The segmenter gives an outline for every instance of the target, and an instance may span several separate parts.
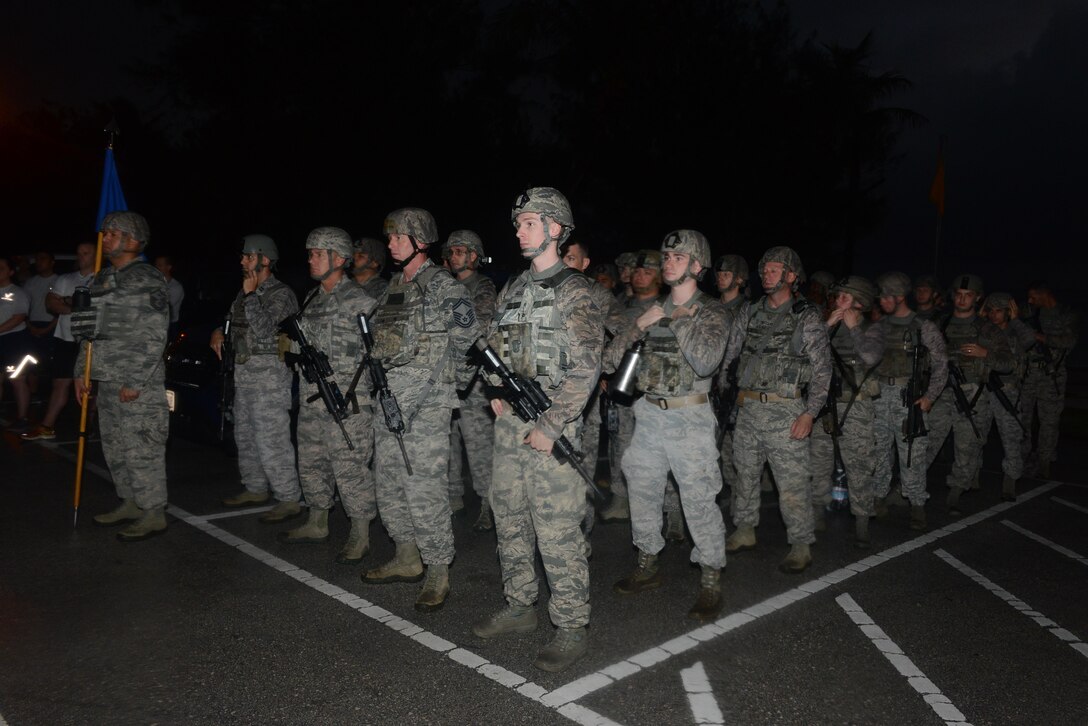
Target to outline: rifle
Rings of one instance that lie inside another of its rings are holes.
[[[923,356],[926,352],[925,348],[921,345],[920,334],[918,330],[908,331],[904,336],[904,345],[912,347],[912,363],[910,377],[907,386],[902,390],[903,405],[909,409],[903,425],[904,439],[908,446],[907,467],[911,467],[912,449],[914,439],[927,435],[923,414],[920,405],[916,403],[924,394],[923,386],[924,366]]]
[[[986,386],[995,396],[1003,408],[1011,415],[1022,430],[1026,430],[1022,422],[1019,417],[1017,410],[1004,391],[1004,384],[999,374],[996,371],[990,370]]]
[[[1031,350],[1036,352],[1042,359],[1044,372],[1051,378],[1055,391],[1056,395],[1061,396],[1058,374],[1058,363],[1054,358],[1053,354],[1050,348],[1040,341],[1036,340]],[[1039,316],[1039,309],[1033,310],[1033,315],[1024,319],[1032,328],[1036,333],[1043,334],[1041,323]]]
[[[961,388],[968,383],[965,375],[957,363],[951,359],[947,362],[950,376],[953,380],[946,386],[952,390],[957,411],[966,417],[977,438],[981,441],[983,438],[974,420],[974,408]]]
[[[551,407],[552,403],[538,383],[531,379],[525,379],[508,368],[490,346],[485,338],[479,338],[473,346],[480,353],[485,369],[501,379],[501,395],[510,405],[522,421],[528,423],[536,420]],[[573,467],[586,482],[596,498],[603,501],[604,496],[583,464],[568,439],[562,435],[554,442],[553,454],[557,460]]]
[[[321,398],[330,414],[339,427],[350,451],[354,446],[343,422],[346,417],[347,403],[333,377],[333,373],[326,354],[318,350],[309,343],[299,324],[299,313],[288,317],[280,323],[281,330],[294,342],[299,346],[299,353],[287,352],[284,358],[288,364],[299,369],[306,381],[317,386],[318,392],[307,398],[307,403]]]
[[[228,418],[232,418],[233,413],[235,354],[233,344],[232,315],[228,314],[223,326],[223,334],[224,338],[221,349],[222,357],[220,367],[221,384],[218,408],[220,416],[218,432],[218,439],[222,442],[225,437],[225,425]]]
[[[717,447],[720,451],[726,433],[735,429],[738,410],[736,403],[739,390],[736,379],[736,360],[728,370],[721,372],[726,378],[727,383],[723,394],[715,393],[712,399],[718,425],[717,442]]]
[[[357,319],[365,349],[365,358],[364,362],[368,367],[371,375],[373,390],[381,407],[388,431],[394,435],[401,451],[408,475],[412,476],[413,472],[403,440],[403,435],[406,429],[401,410],[398,402],[388,383],[385,370],[380,360],[371,355],[374,345],[373,337],[366,318],[364,314],[359,314]]]
[[[833,451],[833,481],[831,509],[841,509],[847,506],[848,496],[845,478],[845,466],[842,457],[839,442],[844,421],[839,419],[838,408],[838,398],[843,392],[842,386],[843,378],[833,369],[825,410],[825,429],[832,439]],[[835,352],[836,358],[839,353]]]

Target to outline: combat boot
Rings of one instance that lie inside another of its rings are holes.
[[[394,558],[379,567],[368,571],[362,575],[362,580],[368,584],[409,583],[419,582],[424,577],[424,567],[417,547],[414,541],[402,544],[397,542]]]
[[[349,536],[344,546],[334,560],[339,564],[353,565],[360,562],[370,552],[369,537],[370,520],[361,518],[351,518],[351,527]]]
[[[788,574],[799,574],[809,567],[812,561],[809,544],[793,544],[785,559],[779,564],[778,569],[782,572]]]
[[[534,662],[534,666],[541,670],[549,672],[558,672],[564,670],[586,654],[588,647],[586,628],[559,628],[553,640],[538,652],[537,658]]]
[[[245,490],[240,493],[223,499],[222,504],[228,507],[239,507],[247,505],[258,505],[266,503],[270,497],[269,492],[257,493]]]
[[[443,605],[450,590],[448,571],[448,565],[442,564],[431,564],[426,567],[426,573],[423,585],[414,606],[415,610],[422,612],[433,612],[439,610]]]
[[[927,527],[926,515],[924,507],[919,505],[911,505],[909,526],[911,530],[920,531],[924,531]]]
[[[1002,501],[1016,501],[1017,497],[1016,490],[1018,481],[1005,474],[1003,481],[1002,488]]]
[[[722,609],[722,601],[720,579],[720,572],[719,568],[702,565],[701,572],[700,591],[694,604],[688,613],[688,617],[697,621],[706,622],[712,620],[718,616]]]
[[[278,502],[273,508],[261,515],[258,519],[261,523],[270,524],[275,524],[284,522],[293,519],[301,514],[301,506],[298,501],[288,502]]]
[[[94,516],[93,519],[94,523],[100,526],[112,526],[139,519],[143,514],[133,499],[124,499],[116,509],[106,513]]]
[[[640,550],[638,556],[636,568],[632,574],[618,581],[613,585],[613,589],[617,594],[626,595],[635,594],[659,587],[662,583],[662,576],[657,566],[657,555],[647,553]]]
[[[327,540],[329,533],[327,523],[329,510],[312,508],[309,511],[307,520],[301,527],[278,533],[277,540],[285,544],[321,543]]]
[[[603,523],[607,524],[630,521],[630,517],[629,498],[624,495],[614,494],[607,508],[600,512],[600,518]]]
[[[741,525],[726,539],[726,553],[732,553],[746,550],[755,549],[757,542],[755,532],[753,526]]]
[[[485,532],[494,529],[494,525],[492,513],[488,500],[486,498],[481,501],[481,507],[479,515],[472,528],[475,532]]]
[[[855,540],[854,538],[855,547],[859,549],[869,549],[871,545],[869,530],[869,519],[867,515],[855,516]]]
[[[666,519],[665,540],[672,542],[682,542],[686,540],[683,513],[679,510],[667,512]]]
[[[164,514],[164,509],[160,507],[142,511],[142,516],[136,521],[128,525],[117,533],[117,538],[124,542],[132,542],[141,541],[166,532],[167,525]]]
[[[950,515],[954,517],[961,516],[962,512],[959,506],[960,497],[965,490],[962,488],[954,486],[950,488],[946,501],[946,506]],[[913,507],[912,509],[912,529],[913,527]]]
[[[825,507],[821,504],[813,504],[814,531],[819,532],[826,532],[827,528],[825,513]]]
[[[524,633],[531,632],[536,629],[538,622],[536,607],[513,604],[508,604],[504,609],[487,617],[472,626],[472,632],[480,638],[489,639],[510,633]]]

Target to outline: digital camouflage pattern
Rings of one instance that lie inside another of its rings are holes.
[[[402,234],[413,238],[417,244],[430,246],[438,241],[437,226],[433,216],[426,210],[418,208],[401,208],[388,214],[383,223],[383,234],[387,236],[391,234]]]
[[[1077,341],[1079,324],[1079,316],[1071,307],[1059,303],[1055,308],[1042,308],[1038,310],[1038,321],[1056,367],[1056,377],[1051,377],[1046,371],[1043,356],[1038,348],[1033,348],[1027,355],[1027,372],[1022,385],[1021,409],[1024,425],[1029,433],[1038,419],[1037,459],[1041,464],[1055,461],[1061,415],[1065,405],[1065,395],[1068,376],[1066,362]],[[1026,456],[1032,449],[1032,440],[1029,435],[1024,437],[1022,449]]]
[[[720,446],[720,461],[723,483],[728,488],[731,504],[733,490],[737,480],[736,468],[733,459],[733,428],[728,426],[724,432],[719,432]],[[716,377],[714,387],[720,401],[728,400],[732,396],[730,389],[735,386],[736,378],[735,362],[730,370],[720,369]],[[750,303],[744,296],[739,295],[731,301],[722,303],[727,313],[728,328],[731,332],[737,320],[746,314]],[[736,259],[726,263],[738,268],[726,270],[747,279],[747,264],[741,257],[734,255],[727,255],[720,260],[718,269],[721,270],[722,261],[731,257]],[[718,411],[719,428],[723,421],[727,422],[731,417],[735,420],[735,412]]]

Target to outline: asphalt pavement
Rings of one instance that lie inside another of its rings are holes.
[[[537,650],[551,638],[545,584],[540,585],[540,625],[534,633],[487,642],[473,636],[471,623],[503,605],[494,534],[471,531],[479,501],[470,494],[466,514],[453,518],[457,549],[450,599],[440,612],[422,615],[412,608],[418,584],[366,585],[358,578],[363,568],[384,561],[394,550],[378,520],[371,527],[372,552],[359,567],[333,562],[350,526],[339,507],[330,517],[331,537],[326,544],[286,546],[275,535],[290,525],[260,525],[256,510],[227,510],[219,501],[240,489],[234,459],[219,445],[172,437],[167,457],[170,498],[167,534],[141,543],[122,543],[90,519],[117,504],[99,446],[92,433],[77,525],[73,526],[74,422],[69,410],[54,442],[27,442],[0,430],[0,724],[612,724],[1085,724],[1088,715],[1088,489],[1082,440],[1064,439],[1050,480],[1024,480],[1017,502],[1000,502],[999,450],[991,439],[980,491],[964,495],[965,516],[953,520],[943,512],[943,471],[938,463],[930,473],[929,531],[911,532],[903,507],[872,523],[873,549],[861,552],[851,545],[852,518],[833,512],[813,551],[814,565],[800,576],[783,575],[775,567],[788,549],[773,492],[764,494],[758,549],[731,557],[723,576],[725,608],[719,621],[704,626],[685,618],[700,580],[687,544],[669,544],[661,558],[667,581],[661,589],[625,599],[610,589],[635,563],[628,524],[598,525],[593,534],[590,654],[563,674],[546,674],[531,666]],[[11,419],[6,401],[0,419]]]

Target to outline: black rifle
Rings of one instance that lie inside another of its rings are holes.
[[[1054,358],[1052,351],[1047,345],[1040,341],[1036,340],[1031,350],[1037,353],[1042,359],[1044,372],[1051,378],[1056,393],[1060,398],[1061,394],[1059,382],[1058,363]],[[1035,309],[1032,315],[1024,319],[1036,333],[1043,334],[1041,323],[1039,316],[1039,309]]]
[[[232,418],[233,413],[235,356],[233,341],[232,316],[228,313],[223,328],[223,334],[224,338],[221,347],[220,380],[220,394],[218,408],[220,416],[218,435],[219,442],[225,439],[225,426],[228,418]]]
[[[996,371],[990,370],[986,386],[995,396],[1002,407],[1011,415],[1023,431],[1025,428],[1019,417],[1016,407],[1011,401],[1003,390],[1004,384],[999,374]]]
[[[298,314],[286,318],[280,324],[280,328],[299,348],[299,353],[288,352],[285,357],[288,364],[299,369],[306,381],[317,386],[318,392],[308,398],[306,402],[312,402],[320,398],[339,427],[350,450],[355,448],[343,422],[346,417],[347,404],[333,377],[333,373],[326,354],[318,350],[308,342],[299,324]]]
[[[972,404],[967,398],[961,387],[968,384],[965,374],[956,362],[949,358],[948,365],[949,374],[951,379],[946,386],[953,392],[956,410],[966,417],[974,433],[979,440],[983,439],[974,420],[974,408]]]
[[[913,439],[927,435],[923,414],[920,404],[916,403],[925,393],[923,388],[924,368],[924,357],[926,350],[921,344],[919,331],[907,331],[904,337],[904,344],[912,347],[912,358],[911,373],[907,385],[902,392],[904,406],[908,408],[908,413],[903,425],[904,439],[908,445],[907,468],[911,466]]]
[[[359,314],[357,319],[365,349],[365,363],[368,367],[371,375],[372,390],[381,407],[388,431],[394,435],[400,448],[408,474],[412,476],[413,472],[403,440],[403,435],[406,429],[401,409],[388,383],[385,370],[380,360],[372,355],[374,343],[367,319],[364,314]]]
[[[722,371],[722,375],[726,377],[726,385],[723,392],[711,394],[718,426],[717,446],[720,451],[726,433],[735,429],[738,411],[737,400],[739,389],[736,378],[737,359],[735,359],[728,370]]]
[[[485,338],[480,338],[474,344],[487,371],[499,377],[502,383],[501,392],[502,398],[507,401],[522,421],[528,423],[536,420],[551,407],[552,403],[538,383],[533,379],[526,380],[508,368],[490,346]],[[553,454],[560,463],[567,463],[575,469],[587,483],[596,498],[603,501],[605,497],[595,483],[592,477],[580,460],[569,440],[565,436],[561,436],[554,442]]]

